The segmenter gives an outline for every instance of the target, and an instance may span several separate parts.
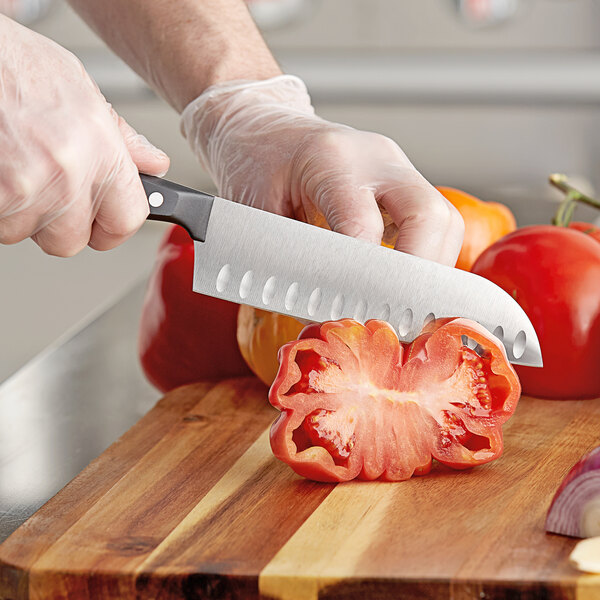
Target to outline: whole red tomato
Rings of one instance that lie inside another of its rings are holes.
[[[410,344],[400,343],[392,327],[383,321],[371,320],[364,325],[350,319],[311,324],[302,331],[298,339],[282,346],[279,353],[280,367],[269,393],[269,401],[282,412],[270,430],[273,453],[302,476],[321,481],[346,481],[354,478],[367,479],[402,480],[429,472],[433,458],[450,467],[464,469],[493,460],[502,454],[502,424],[514,413],[520,394],[519,382],[501,344],[480,325],[465,319],[439,319],[427,325],[419,337]],[[462,343],[465,335],[477,342],[482,350],[479,354]]]
[[[145,297],[139,331],[139,355],[144,372],[151,383],[164,392],[185,384],[203,380],[211,380],[251,374],[239,351],[236,337],[238,305],[233,303],[192,292],[194,256],[193,242],[185,230],[178,226],[173,226],[167,232],[160,245]]]
[[[539,337],[544,364],[543,368],[517,366],[516,370],[520,378],[524,393],[537,397],[559,399],[590,398],[600,397],[600,244],[590,236],[570,228],[540,225],[525,227],[507,235],[483,252],[474,265],[472,271],[493,281],[514,297],[528,315]]]

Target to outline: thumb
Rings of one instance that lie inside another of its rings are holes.
[[[342,184],[338,183],[327,188],[319,190],[313,197],[313,202],[324,215],[331,229],[336,232],[377,244],[381,244],[384,228],[384,223],[372,189],[365,187],[360,187],[350,184]]]
[[[170,164],[170,159],[164,152],[150,143],[146,137],[138,133],[120,116],[113,110],[113,116],[116,120],[124,142],[131,157],[140,172],[150,175],[161,176],[165,175],[169,168]]]
[[[419,174],[415,170],[414,175],[406,174],[402,183],[391,184],[382,190],[381,203],[398,227],[398,235],[395,245],[395,249],[454,267],[462,245],[464,233],[464,223],[459,211]]]

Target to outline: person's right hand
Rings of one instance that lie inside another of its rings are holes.
[[[0,15],[0,243],[11,244],[30,237],[47,253],[59,256],[72,256],[88,245],[97,250],[107,250],[123,242],[142,225],[148,213],[148,205],[138,172],[154,175],[163,175],[169,167],[169,158],[131,128],[109,105],[76,57],[47,38],[35,33]]]

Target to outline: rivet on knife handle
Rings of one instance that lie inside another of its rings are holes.
[[[148,219],[173,223],[184,227],[193,239],[203,242],[206,240],[206,234],[210,215],[215,197],[157,177],[141,174],[140,176],[148,199],[150,211]]]

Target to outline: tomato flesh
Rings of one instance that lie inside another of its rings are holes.
[[[303,426],[312,444],[321,446],[327,450],[337,464],[341,464],[350,457],[350,453],[356,442],[356,437],[353,428],[353,420],[351,416],[346,420],[338,416],[336,412],[320,409],[313,412],[304,419]]]
[[[439,319],[432,324],[411,344],[401,344],[392,328],[382,321],[368,321],[365,325],[345,319],[307,328],[296,341],[287,344],[280,349],[280,368],[269,394],[270,402],[282,411],[271,432],[271,444],[276,456],[288,464],[301,475],[322,481],[342,481],[355,478],[401,480],[430,471],[433,458],[449,466],[463,469],[492,460],[502,453],[501,426],[514,411],[520,392],[519,382],[499,342],[477,324],[463,319]],[[483,347],[481,355],[462,343],[464,333]]]

